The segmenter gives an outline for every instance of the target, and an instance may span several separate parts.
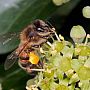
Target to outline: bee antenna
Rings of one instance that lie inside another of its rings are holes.
[[[48,24],[50,27],[51,28],[53,28],[52,24],[48,21],[45,21],[47,25]]]

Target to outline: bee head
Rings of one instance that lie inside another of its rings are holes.
[[[34,21],[34,24],[36,28],[37,33],[38,32],[45,33],[50,32],[51,33],[55,32],[55,31],[52,25],[48,22],[44,22],[43,20],[38,19]]]
[[[46,40],[47,39],[52,35],[56,34],[55,33],[55,30],[51,24],[47,22],[43,22],[45,21],[38,19],[36,20],[25,28],[21,33],[20,36],[21,41],[24,42],[28,40],[35,41],[37,41],[42,38]]]

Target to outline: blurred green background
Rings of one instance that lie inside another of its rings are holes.
[[[26,72],[21,69],[20,68],[17,64],[17,63],[10,69],[7,71],[4,70],[4,62],[7,56],[8,55],[18,46],[19,42],[18,38],[16,37],[10,37],[12,36],[8,33],[18,33],[29,24],[34,20],[36,19],[40,19],[49,21],[56,29],[56,32],[62,34],[66,39],[70,38],[69,34],[72,27],[72,26],[77,25],[82,25],[85,29],[87,33],[90,33],[90,19],[87,19],[83,17],[82,12],[82,8],[85,6],[90,5],[90,1],[88,0],[71,0],[71,1],[59,6],[57,6],[54,4],[53,4],[52,0],[0,0],[0,87],[4,88],[1,90],[25,90],[26,83],[28,79],[32,78],[32,75],[27,74]],[[5,42],[5,44],[4,45],[1,43]],[[11,38],[11,40],[7,39],[10,38]]]

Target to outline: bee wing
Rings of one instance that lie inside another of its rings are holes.
[[[0,35],[0,54],[5,53],[7,52],[5,51],[9,52],[11,50],[16,48],[19,43],[19,32],[15,33],[17,32],[13,33],[15,32],[12,33],[8,32],[10,33],[5,33],[7,34]],[[11,47],[8,47],[9,46]]]
[[[15,52],[17,51],[13,51],[10,55],[8,55],[6,60],[4,64],[4,65],[5,70],[9,70],[7,69],[11,68],[18,58],[18,57]]]
[[[8,42],[12,40],[12,38],[18,38],[19,36],[19,31],[18,33],[14,32],[8,32],[8,33],[0,35],[0,43],[4,44],[3,45],[8,43]]]

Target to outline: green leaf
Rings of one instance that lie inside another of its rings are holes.
[[[2,89],[4,90],[8,90],[12,89],[17,90],[24,90],[24,89],[26,85],[26,81],[32,77],[28,75],[27,75],[25,71],[21,70],[16,64],[14,68],[13,66],[10,70],[6,71],[4,70],[3,65],[0,65],[0,73],[1,71],[0,76],[0,82],[2,86]],[[23,81],[23,82],[22,83],[22,81]]]
[[[2,90],[2,86],[0,82],[0,90]]]

